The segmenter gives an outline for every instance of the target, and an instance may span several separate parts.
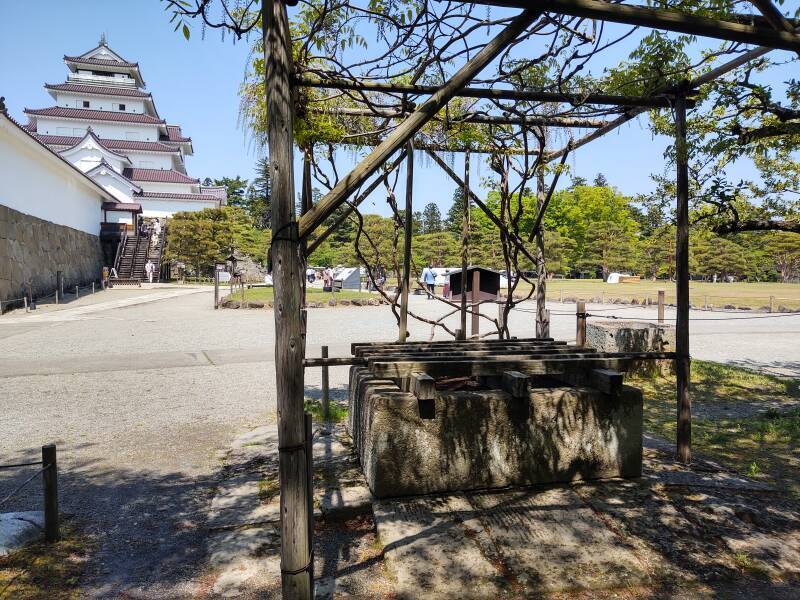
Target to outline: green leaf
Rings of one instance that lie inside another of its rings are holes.
[[[187,24],[185,22],[183,25],[182,31],[185,39],[188,40],[190,39],[190,30]]]

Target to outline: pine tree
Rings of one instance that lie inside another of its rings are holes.
[[[599,172],[596,176],[593,183],[596,187],[606,187],[608,186],[608,182],[606,178],[603,173]]]
[[[462,232],[464,210],[463,189],[459,187],[455,189],[453,196],[453,202],[444,221],[444,229],[458,235]]]
[[[424,208],[421,221],[422,221],[421,233],[426,234],[441,232],[443,229],[441,213],[438,207],[435,203],[428,203]]]

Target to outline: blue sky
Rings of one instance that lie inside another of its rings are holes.
[[[143,76],[161,114],[168,122],[182,125],[184,133],[192,137],[196,154],[187,161],[189,173],[199,178],[241,175],[246,178],[252,177],[257,152],[238,122],[238,89],[245,71],[250,48],[246,42],[232,43],[231,37],[222,42],[219,32],[209,30],[203,40],[196,22],[190,42],[174,31],[159,0],[66,0],[43,2],[16,2],[0,0],[4,17],[0,23],[0,95],[5,96],[11,115],[24,123],[23,107],[37,108],[52,105],[52,100],[42,87],[44,83],[58,83],[66,78],[67,70],[62,60],[63,54],[78,54],[95,47],[102,32],[107,34],[109,46],[128,60],[139,62]],[[575,173],[590,180],[599,172],[603,172],[611,184],[629,195],[653,190],[650,174],[661,170],[663,152],[669,143],[667,138],[652,138],[645,115],[575,152],[568,162]],[[450,205],[454,186],[447,176],[422,156],[416,163],[414,192],[416,209],[431,201],[437,203],[444,213]],[[364,206],[365,212],[388,213],[381,195],[375,194]],[[484,162],[473,159],[472,181],[477,182],[490,171]],[[341,152],[338,167],[340,174],[352,167],[354,158],[351,152]],[[454,169],[463,171],[461,156],[455,156]],[[402,176],[396,192],[401,199],[404,195]],[[299,189],[299,163],[297,159],[297,185]],[[569,177],[561,179],[568,186]]]

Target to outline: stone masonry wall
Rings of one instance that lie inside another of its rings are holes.
[[[102,263],[102,253],[99,237],[81,231],[49,222],[0,205],[0,300],[8,300],[21,297],[26,291],[27,282],[31,279],[34,296],[50,295],[56,288],[56,271],[63,271],[65,289],[100,278]]]

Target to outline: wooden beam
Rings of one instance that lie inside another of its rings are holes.
[[[771,0],[750,0],[751,3],[757,7],[762,14],[764,18],[775,30],[787,32],[793,34],[796,26],[791,23],[776,7]]]
[[[295,219],[295,195],[293,173],[292,95],[289,77],[293,69],[288,20],[284,0],[262,0],[263,45],[266,70],[265,76],[268,111],[268,139],[272,187],[272,243],[271,254],[273,266],[274,296],[276,393],[278,409],[279,469],[280,490],[282,598],[294,600],[311,600],[314,596],[312,553],[312,515],[309,509],[311,496],[308,453],[304,412],[304,394],[302,300],[301,246]]]
[[[341,225],[372,192],[385,180],[388,175],[402,163],[406,156],[405,148],[400,154],[396,160],[392,162],[382,175],[374,179],[370,184],[352,203],[347,205],[340,216],[324,231],[308,244],[307,253],[309,255],[315,251],[328,237],[338,229]]]
[[[672,100],[665,97],[635,97],[600,93],[558,92],[539,90],[524,90],[492,88],[465,87],[454,96],[481,99],[565,103],[575,105],[604,105],[655,108],[671,108]],[[410,95],[431,95],[440,90],[442,86],[430,85],[411,85],[363,80],[347,79],[326,76],[320,78],[305,74],[299,74],[295,80],[297,86],[364,92],[377,92]]]
[[[676,289],[677,293],[676,344],[677,428],[677,458],[680,462],[687,463],[691,462],[691,402],[689,393],[690,381],[689,316],[689,222],[688,218],[689,206],[688,152],[685,105],[679,97],[675,107],[676,137],[676,185],[677,189],[676,240]]]
[[[401,300],[398,342],[405,342],[408,336],[408,305],[410,282],[411,256],[413,228],[413,147],[409,141],[406,146],[407,162],[406,194],[404,220],[404,244],[403,267],[401,286]]]
[[[411,391],[419,400],[431,400],[435,398],[436,394],[435,383],[435,379],[425,373],[412,373],[411,378]]]
[[[468,254],[470,219],[470,197],[469,193],[470,161],[470,153],[468,150],[465,154],[464,179],[464,186],[462,192],[463,209],[462,222],[461,251],[461,283],[460,308],[459,312],[460,318],[460,327],[458,331],[458,337],[462,340],[466,340],[467,336],[467,294]],[[451,286],[451,296],[452,294],[452,284]]]
[[[449,100],[489,64],[530,25],[538,18],[541,12],[537,10],[527,10],[516,17],[469,61],[458,70],[449,81],[423,103],[406,119],[359,164],[307,213],[299,221],[299,232],[301,237],[306,237],[328,218],[354,190],[360,186],[409,140],[446,105]]]
[[[711,82],[733,71],[738,68],[771,52],[773,48],[765,47],[760,47],[745,53],[691,80],[688,84],[688,88],[693,89]],[[607,125],[575,141],[571,141],[570,146],[549,154],[545,157],[548,162],[560,157],[571,149],[576,149],[600,138],[647,111],[643,108],[631,108],[623,115],[612,121]],[[654,95],[665,93],[674,94],[674,87],[670,86],[657,90]],[[795,29],[796,35],[800,29]],[[690,106],[687,100],[687,108]]]
[[[529,338],[516,338],[509,340],[469,340],[463,341],[447,340],[408,342],[404,344],[400,344],[394,341],[390,342],[361,342],[351,343],[351,353],[356,354],[360,352],[366,352],[385,349],[390,350],[401,348],[415,348],[431,349],[443,347],[469,348],[506,346],[510,344],[517,345],[527,344],[534,345],[565,345],[566,341],[556,340],[549,338],[545,339]]]
[[[657,29],[779,49],[794,51],[800,51],[800,38],[793,34],[785,31],[777,31],[761,26],[716,19],[666,9],[635,6],[624,4],[603,2],[599,0],[474,0],[474,4],[491,5],[524,9],[534,8],[547,12]]]
[[[519,126],[543,126],[565,128],[599,128],[605,126],[608,122],[603,120],[583,118],[555,117],[512,117],[475,113],[469,113],[457,118],[448,118],[437,116],[431,120],[438,122],[446,122],[453,125],[464,123],[473,124],[510,125]],[[312,107],[309,112],[320,114],[373,117],[383,119],[402,119],[407,117],[410,113],[383,109],[357,108],[342,107],[329,110],[323,109],[316,109]]]
[[[499,373],[511,370],[533,375],[559,374],[576,370],[602,368],[625,371],[636,361],[675,358],[674,353],[597,353],[581,355],[565,355],[554,358],[542,358],[504,359],[492,361],[482,360],[470,360],[454,361],[440,360],[399,362],[375,362],[370,365],[371,372],[378,377],[391,378],[409,377],[413,372],[425,372],[433,377],[486,376],[495,376]]]
[[[477,195],[472,191],[467,182],[461,179],[450,167],[444,160],[431,150],[427,150],[427,152],[446,174],[460,187],[469,195],[470,200],[476,204],[501,232],[505,234],[509,239],[525,257],[532,261],[533,265],[537,263],[536,259],[530,254],[521,238],[509,230],[505,225]],[[467,175],[465,168],[465,178]]]
[[[502,375],[502,388],[514,398],[524,398],[528,392],[530,381],[530,376],[518,371],[505,371]]]

